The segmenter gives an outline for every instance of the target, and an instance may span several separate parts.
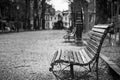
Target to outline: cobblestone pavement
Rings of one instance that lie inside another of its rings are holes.
[[[3,34],[0,35],[0,80],[33,80],[31,79],[40,80],[52,80],[50,79],[46,79],[48,78],[52,78],[52,77],[49,71],[49,65],[53,51],[58,48],[59,42],[60,44],[62,40],[62,36],[64,33],[64,31],[59,31],[55,30],[57,31],[48,31],[24,32],[19,33]],[[45,77],[46,75],[50,77]]]
[[[53,30],[50,30],[46,31],[41,31],[23,32],[17,33],[1,34],[0,37],[0,80],[55,80],[52,74],[52,73],[49,72],[50,62],[51,59],[54,51],[59,48],[62,47],[62,48],[67,46],[67,48],[70,47],[75,47],[74,45],[70,46],[69,44],[65,43],[64,42],[63,36],[65,33],[65,31],[61,30],[60,31],[56,30],[52,31]]]
[[[54,30],[55,31],[50,30],[48,31],[41,31],[23,32],[17,33],[1,34],[0,37],[0,80],[53,80],[53,77],[49,71],[50,63],[50,61],[52,57],[54,51],[60,47],[67,46],[67,44],[64,44],[63,41],[63,36],[65,33],[65,31],[61,30],[62,31]]]

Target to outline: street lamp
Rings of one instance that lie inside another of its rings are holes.
[[[18,6],[20,5],[17,5],[17,9],[18,11],[20,7]]]
[[[19,14],[18,12],[20,8],[18,4],[16,7],[17,10],[16,13],[17,22],[18,20],[19,16],[18,18]]]
[[[14,0],[10,0],[13,2],[14,2]]]
[[[17,32],[19,32],[19,22],[18,24],[19,20],[19,10],[20,8],[18,4],[16,8],[17,10],[16,14],[17,12],[17,18],[16,16],[17,20],[16,19],[17,23],[16,21],[17,26],[16,24]]]

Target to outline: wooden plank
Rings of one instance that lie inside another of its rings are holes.
[[[53,58],[51,62],[52,64],[55,60],[57,55],[58,55],[58,51],[59,50],[55,51]]]
[[[60,51],[60,60],[64,60],[65,52],[63,49],[61,50]]]
[[[84,63],[84,62],[81,56],[81,53],[79,51],[76,53],[79,60],[79,63]]]
[[[87,41],[88,46],[89,46],[96,52],[98,48],[99,47],[93,44],[89,41],[88,43]]]
[[[63,55],[64,53],[64,59],[65,61],[69,61],[68,55],[69,57],[69,51],[68,50],[64,50]]]
[[[79,56],[76,56],[77,51],[75,51],[73,52],[74,62],[77,63],[79,62],[78,57]]]
[[[98,33],[98,32],[91,31],[90,33],[91,35],[95,35],[101,38],[103,35],[102,33]]]
[[[94,41],[100,42],[101,38],[96,36],[91,35],[90,38],[91,39],[96,40]]]
[[[95,56],[90,52],[89,51],[86,47],[85,49],[84,49],[91,59]]]
[[[105,29],[93,28],[92,29],[93,31],[101,33],[104,33]]]
[[[96,52],[98,48],[99,47],[97,47],[93,45],[89,42],[87,42],[87,47],[92,51],[90,52],[96,53]]]
[[[91,60],[91,59],[84,49],[82,49],[82,51],[84,54],[84,56],[88,62]]]
[[[74,58],[73,57],[71,49],[69,52],[69,56],[68,59],[69,57],[69,62],[74,62]]]
[[[96,54],[96,52],[94,50],[93,51],[91,47],[87,46],[86,45],[87,50],[91,53]]]
[[[75,58],[74,53],[75,52],[71,51],[72,57],[74,62],[75,62]]]
[[[59,49],[58,52],[58,54],[55,60],[59,60],[62,54],[61,51],[63,50]]]
[[[96,41],[92,39],[90,39],[89,42],[90,42],[96,46],[97,47],[98,47],[100,42]]]
[[[69,53],[69,51],[65,49],[62,49],[61,52],[60,56],[60,60],[66,61],[70,60],[68,59]]]
[[[68,55],[69,57],[69,52],[67,51],[66,55],[66,59],[64,60],[69,61]]]
[[[110,24],[97,24],[99,25],[94,25],[94,27],[99,28],[108,28]]]
[[[76,60],[77,58],[77,63],[80,63],[78,53],[78,52],[79,51],[75,52]]]
[[[80,49],[79,53],[80,51],[81,57],[84,63],[87,63],[88,62],[84,55],[84,54]]]

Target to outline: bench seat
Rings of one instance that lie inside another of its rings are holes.
[[[54,63],[52,64],[50,65],[55,65],[57,63],[68,63],[76,65],[83,65],[87,64],[93,59],[94,55],[88,52],[87,52],[86,48],[80,48],[80,50],[71,50],[67,49],[69,50],[65,49],[60,49],[55,52],[53,59],[51,63]]]

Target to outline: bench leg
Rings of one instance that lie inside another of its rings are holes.
[[[70,71],[72,78],[73,80],[74,78],[74,69],[72,64],[70,64]]]
[[[98,74],[99,76],[98,71],[98,60],[96,60],[96,77],[97,79],[95,80],[99,80]]]

